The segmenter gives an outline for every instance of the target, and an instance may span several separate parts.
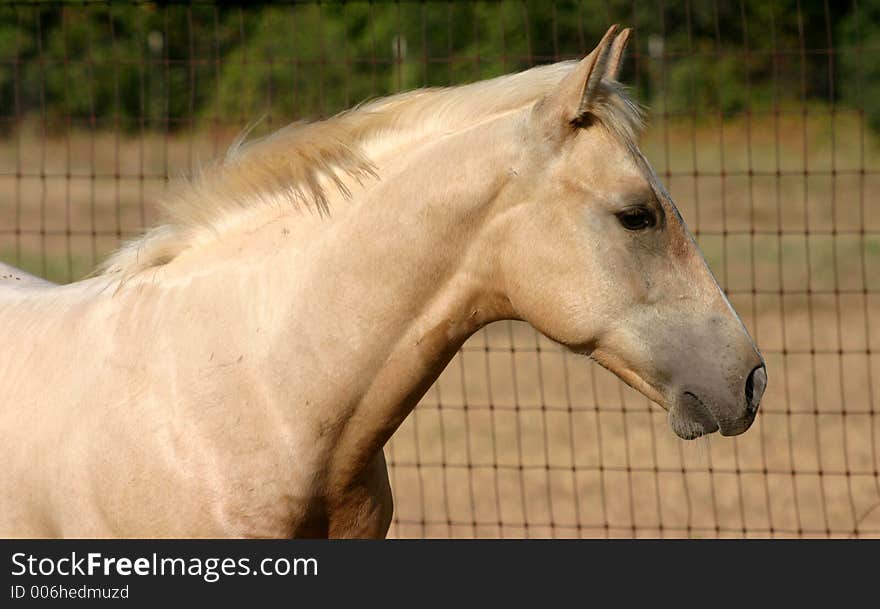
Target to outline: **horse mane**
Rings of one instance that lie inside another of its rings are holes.
[[[279,200],[296,209],[306,208],[329,214],[326,186],[332,185],[346,197],[350,195],[346,180],[362,181],[378,177],[368,153],[372,147],[398,147],[435,133],[450,133],[507,111],[518,110],[542,98],[569,73],[577,62],[565,61],[491,79],[454,87],[418,89],[367,102],[319,122],[295,122],[267,136],[246,143],[248,128],[235,140],[224,157],[201,169],[195,176],[172,186],[159,204],[165,221],[118,249],[96,270],[97,274],[118,274],[127,279],[143,270],[167,264],[185,250],[195,246],[208,234],[217,234],[237,212],[257,206],[278,205]],[[591,112],[597,120],[628,145],[633,147],[643,128],[642,113],[618,82],[603,80]]]

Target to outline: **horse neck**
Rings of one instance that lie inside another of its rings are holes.
[[[289,323],[273,346],[279,366],[293,366],[292,362],[325,362],[321,368],[308,371],[308,381],[300,369],[291,385],[291,400],[323,405],[318,417],[338,432],[332,443],[338,484],[342,484],[373,458],[441,372],[463,342],[485,323],[510,316],[506,299],[494,283],[495,261],[484,236],[496,211],[493,204],[509,179],[507,169],[516,150],[503,124],[488,123],[411,151],[379,166],[380,181],[355,191],[352,201],[336,201],[329,220],[303,244],[290,247],[285,265],[290,271],[286,300],[295,302]]]
[[[160,312],[150,318],[177,342],[174,350],[189,367],[235,362],[198,383],[214,383],[217,387],[196,386],[182,379],[174,386],[231,397],[225,408],[232,411],[258,403],[270,408],[284,435],[304,444],[322,465],[327,484],[342,489],[368,465],[467,338],[487,322],[512,316],[503,292],[494,283],[497,276],[490,232],[498,211],[495,204],[509,179],[508,169],[519,153],[509,120],[498,120],[389,156],[378,164],[379,180],[351,186],[352,198],[330,200],[331,216],[266,210],[275,215],[228,232],[127,285],[111,299],[127,316],[143,310],[150,294]],[[254,396],[249,401],[236,398],[242,386]],[[237,375],[246,375],[246,385],[235,384]],[[202,321],[193,324],[194,312]]]

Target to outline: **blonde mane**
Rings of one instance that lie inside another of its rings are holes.
[[[322,121],[294,123],[260,139],[245,143],[247,130],[235,140],[225,157],[206,167],[191,179],[174,186],[160,203],[166,222],[147,231],[144,235],[123,245],[100,266],[97,273],[131,276],[143,270],[168,263],[185,250],[195,245],[207,233],[217,234],[235,212],[256,206],[276,204],[280,199],[294,208],[312,208],[323,214],[330,212],[325,185],[333,185],[345,196],[349,196],[348,178],[359,182],[378,177],[368,153],[371,147],[399,147],[432,134],[453,132],[499,114],[526,107],[546,95],[577,63],[566,61],[457,87],[414,90],[369,102]],[[632,148],[642,130],[642,115],[638,106],[628,97],[619,82],[606,80],[601,83],[598,103],[591,109],[596,120]]]

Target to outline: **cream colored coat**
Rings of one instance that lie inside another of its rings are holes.
[[[498,319],[524,319],[555,340],[592,356],[670,411],[671,427],[684,438],[711,432],[740,433],[752,422],[765,379],[761,357],[708,270],[670,200],[634,145],[639,117],[614,81],[628,32],[613,29],[583,62],[561,64],[462,88],[400,96],[233,151],[230,158],[170,200],[171,221],[113,257],[102,275],[66,286],[50,286],[35,278],[0,279],[0,536],[147,537],[384,536],[391,520],[392,505],[382,447],[465,340],[481,326]],[[627,227],[639,213],[654,220],[650,227]]]

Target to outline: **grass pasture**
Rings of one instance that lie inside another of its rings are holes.
[[[744,436],[683,443],[667,429],[664,412],[586,359],[568,354],[521,323],[498,323],[473,336],[387,447],[396,502],[394,536],[625,536],[880,536],[880,420],[880,386],[880,264],[880,149],[856,113],[809,107],[806,111],[748,115],[726,120],[654,119],[643,147],[700,242],[708,261],[767,358],[769,383],[756,424]],[[27,124],[0,140],[0,259],[56,281],[79,279],[122,240],[156,219],[150,204],[172,178],[221,153],[236,130],[122,137],[111,132],[69,131],[45,135],[37,124]]]

